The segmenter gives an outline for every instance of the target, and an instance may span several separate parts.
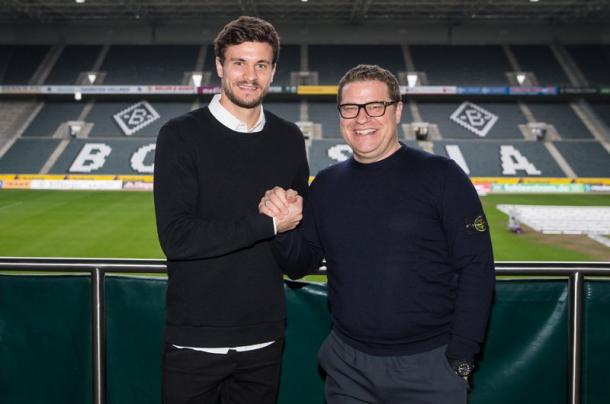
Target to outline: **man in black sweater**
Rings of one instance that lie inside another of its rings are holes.
[[[495,281],[493,257],[488,227],[477,193],[465,173],[451,160],[407,147],[398,141],[397,128],[403,107],[396,78],[388,71],[377,66],[360,65],[347,72],[338,86],[338,106],[342,136],[353,151],[353,158],[319,172],[308,191],[302,224],[296,230],[277,236],[276,252],[287,274],[295,279],[309,272],[325,257],[328,270],[328,295],[334,327],[319,351],[319,361],[326,373],[325,395],[328,403],[415,403],[462,404],[467,401],[467,379],[474,367],[474,359],[484,339]],[[259,210],[270,216],[285,214],[293,197],[280,186],[266,192]]]
[[[301,218],[302,198],[294,197],[290,214],[273,219],[258,212],[257,206],[265,190],[277,184],[300,193],[307,191],[308,169],[303,136],[296,126],[262,109],[261,102],[272,80],[279,52],[279,38],[272,24],[256,18],[242,17],[225,26],[215,39],[216,65],[222,86],[221,94],[214,97],[208,106],[171,120],[159,132],[155,158],[154,195],[159,240],[168,260],[167,308],[163,360],[163,403],[276,403],[285,323],[285,310],[282,271],[274,258],[270,244],[275,234],[294,228]]]

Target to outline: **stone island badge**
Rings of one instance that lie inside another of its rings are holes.
[[[487,231],[488,227],[488,225],[484,215],[478,215],[471,223],[467,223],[466,225],[466,229],[469,234],[471,234],[474,232],[479,232],[481,233]]]

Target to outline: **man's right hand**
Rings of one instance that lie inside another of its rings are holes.
[[[276,219],[277,233],[282,233],[293,229],[298,225],[302,218],[303,200],[301,196],[295,191],[291,189],[287,190],[277,186],[272,189],[267,191],[259,204],[259,212]]]

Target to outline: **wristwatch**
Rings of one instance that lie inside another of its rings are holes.
[[[448,358],[449,363],[452,368],[458,376],[465,378],[471,374],[475,367],[474,361],[455,359]]]

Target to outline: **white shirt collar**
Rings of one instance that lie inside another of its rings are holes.
[[[208,107],[212,115],[222,124],[228,128],[235,131],[245,133],[261,132],[266,122],[262,106],[261,106],[259,118],[256,123],[252,128],[248,129],[246,124],[237,118],[223,106],[220,104],[221,94],[216,94],[209,103]]]

